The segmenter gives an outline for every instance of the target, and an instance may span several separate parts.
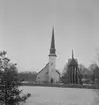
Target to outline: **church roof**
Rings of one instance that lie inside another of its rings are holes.
[[[49,63],[47,63],[45,67],[37,73],[37,75],[41,72],[48,66],[49,66]],[[56,71],[60,76],[60,73],[57,69]],[[47,71],[47,73],[48,73],[48,72]]]
[[[37,73],[37,75],[46,68],[49,64],[48,62],[45,67]]]

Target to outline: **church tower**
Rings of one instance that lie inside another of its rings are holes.
[[[55,43],[54,32],[54,28],[53,26],[52,32],[52,36],[50,49],[49,60],[49,82],[54,82],[55,80],[55,79],[54,75],[53,75],[56,70],[56,66],[55,68],[56,64],[56,56],[57,58],[56,54]]]

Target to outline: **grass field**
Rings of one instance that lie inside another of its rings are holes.
[[[49,87],[45,87],[33,86],[35,87],[31,86],[22,86],[24,87],[20,87],[22,88],[24,93],[31,93],[32,96],[28,99],[26,105],[99,105],[99,90],[97,89],[87,89],[71,88],[65,88]]]

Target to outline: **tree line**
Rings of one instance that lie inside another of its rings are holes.
[[[18,73],[18,77],[19,79],[24,81],[25,82],[31,83],[35,83],[37,74],[37,72],[33,71],[26,71]]]
[[[88,68],[83,65],[84,64],[79,64],[78,66],[82,80],[83,80],[83,83],[88,84],[99,84],[99,67],[97,63],[94,63],[90,64]],[[68,83],[67,78],[68,78],[67,73],[68,66],[67,68],[68,65],[66,64],[63,70],[63,72],[61,77],[61,81],[64,83]]]

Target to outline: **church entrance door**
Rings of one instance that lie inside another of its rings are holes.
[[[51,85],[53,83],[53,79],[51,77]]]

